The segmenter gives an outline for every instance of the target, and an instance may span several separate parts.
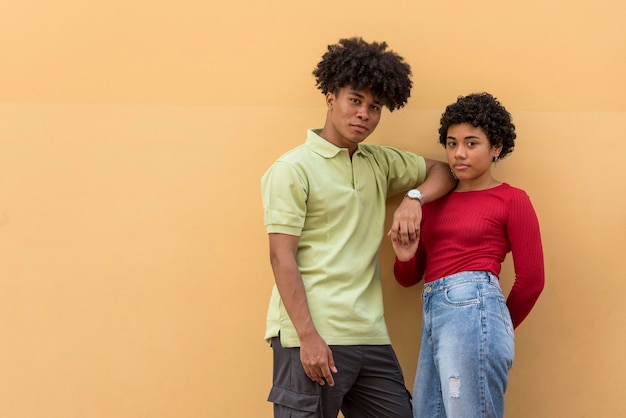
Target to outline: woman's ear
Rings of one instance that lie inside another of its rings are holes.
[[[503,148],[503,145],[501,144],[495,147],[494,148],[495,156],[499,158],[501,152]]]

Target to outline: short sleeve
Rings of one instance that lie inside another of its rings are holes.
[[[384,146],[380,148],[388,166],[388,171],[387,175],[388,181],[388,196],[392,196],[423,183],[426,177],[426,164],[424,158],[408,151],[402,151],[392,147]]]
[[[308,189],[304,176],[299,173],[297,169],[287,162],[276,161],[263,176],[261,181],[262,199],[264,210],[264,224],[268,233],[281,233],[296,236],[300,236],[306,216],[306,205]]]

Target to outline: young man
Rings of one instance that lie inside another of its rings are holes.
[[[389,147],[362,144],[378,125],[384,105],[391,111],[405,106],[412,85],[410,66],[384,43],[368,43],[359,38],[351,38],[330,46],[314,71],[318,88],[325,94],[327,110],[326,122],[322,130],[308,130],[306,143],[286,153],[275,162],[262,178],[262,189],[265,226],[269,235],[270,259],[276,282],[268,311],[266,338],[271,344],[274,354],[274,376],[269,401],[274,402],[274,417],[336,417],[341,409],[345,417],[411,417],[411,401],[385,325],[378,255],[384,227],[386,198],[414,187],[395,213],[390,234],[407,245],[418,239],[422,203],[437,199],[450,191],[455,184],[447,165]]]

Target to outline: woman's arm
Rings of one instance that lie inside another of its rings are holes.
[[[512,319],[514,327],[518,327],[531,311],[543,290],[545,278],[543,252],[539,224],[536,214],[528,196],[524,193],[520,195],[511,202],[507,231],[512,253],[515,272],[515,281],[507,299],[507,303]]]
[[[423,276],[425,267],[425,254],[422,248],[418,247],[416,251],[406,261],[402,261],[397,255],[394,264],[394,275],[398,283],[404,287],[410,287],[420,282]],[[397,244],[393,243],[394,247]]]

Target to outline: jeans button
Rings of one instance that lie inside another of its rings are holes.
[[[432,288],[431,286],[428,286],[424,289],[426,293],[427,293],[431,292]]]

